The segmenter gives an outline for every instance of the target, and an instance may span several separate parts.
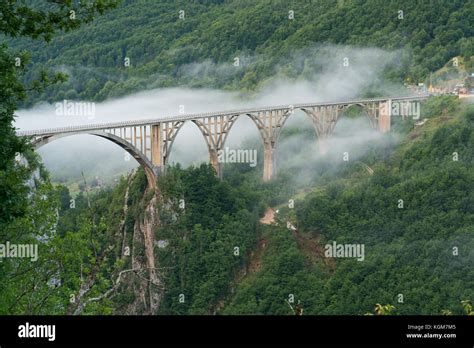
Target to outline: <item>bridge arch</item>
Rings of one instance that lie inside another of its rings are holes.
[[[256,114],[252,113],[246,113],[252,120],[257,127],[262,138],[264,155],[263,162],[263,180],[268,181],[272,179],[275,173],[275,159],[274,155],[276,144],[279,138],[282,129],[289,117],[294,113],[294,109],[284,108],[261,112]]]
[[[264,138],[258,122],[257,123],[258,118],[251,114],[247,113],[241,113],[243,114],[238,114],[233,117],[227,129],[227,133],[225,135],[223,139],[222,146],[224,147],[227,140],[232,129],[238,120],[244,118],[248,117],[256,127],[256,128],[260,135],[262,139],[264,142]]]
[[[304,114],[307,114],[301,109],[295,109],[289,113],[285,116],[282,117],[282,119],[277,128],[274,132],[274,134],[270,134],[271,131],[268,128],[262,121],[259,117],[260,116],[249,113],[238,115],[241,116],[246,116],[250,118],[253,122],[259,132],[263,145],[268,142],[272,143],[272,147],[276,147],[280,136],[287,122],[290,118],[296,111],[300,111]],[[312,121],[311,117],[307,118]],[[318,136],[315,131],[316,137]]]
[[[201,129],[200,124],[196,123],[196,120],[185,120],[179,121],[174,123],[172,132],[167,133],[164,138],[163,147],[163,161],[164,165],[168,165],[171,157],[171,152],[176,141],[181,134],[183,128],[188,124],[193,125],[193,131],[196,130],[203,136],[204,140],[203,144],[208,148],[209,148],[208,140],[207,140],[202,128]],[[165,134],[167,132],[165,128]],[[188,131],[188,129],[185,130]]]
[[[377,129],[377,122],[375,114],[375,109],[371,109],[369,105],[362,103],[353,103],[349,104],[346,104],[341,107],[341,116],[343,115],[345,111],[349,110],[350,108],[355,107],[359,109],[367,118],[371,127],[375,129]]]
[[[113,134],[101,131],[88,131],[90,132],[66,133],[47,135],[43,136],[32,141],[31,143],[35,150],[39,149],[41,147],[58,139],[75,135],[92,135],[106,139],[118,145],[130,154],[140,165],[144,169],[147,179],[149,187],[156,188],[157,176],[157,170],[144,154],[131,144],[123,139]]]
[[[159,144],[158,146],[163,146],[161,150],[162,152],[161,157],[162,155],[161,165],[165,166],[168,164],[170,157],[172,148],[179,133],[187,121],[176,121],[178,122],[173,122],[169,124],[165,123],[163,124],[165,128],[158,132],[164,131],[164,135],[163,144]]]
[[[275,140],[274,138],[275,143],[274,145],[276,148],[277,143],[286,124],[291,117],[295,118],[294,117],[295,113],[299,111],[300,112],[304,115],[308,116],[306,112],[305,113],[302,109],[296,108],[298,109],[292,109],[291,112],[289,112],[287,116],[283,118],[278,130],[275,135]],[[308,120],[313,124],[311,117],[308,117]],[[315,132],[316,137],[318,137],[318,135],[316,131]]]
[[[230,136],[232,141],[235,141],[235,137],[231,136],[232,130],[234,130],[237,123],[241,126],[245,125],[245,133],[250,130],[252,132],[245,135],[257,136],[261,141],[262,145],[264,145],[265,140],[259,125],[256,121],[255,117],[251,114],[245,113],[240,113],[231,116],[227,120],[228,123],[224,130],[225,131],[222,135],[221,142],[218,144],[219,150],[223,150],[228,142]],[[220,167],[219,170],[223,170]]]

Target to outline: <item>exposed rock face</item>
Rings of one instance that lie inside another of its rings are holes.
[[[157,197],[155,194],[146,207],[144,217],[142,221],[138,221],[139,229],[142,234],[144,246],[144,251],[146,259],[146,266],[149,279],[148,284],[149,306],[149,314],[157,313],[162,295],[163,285],[156,268],[154,253],[154,231],[159,222],[159,218],[157,212]]]
[[[159,199],[159,195],[155,192],[147,203],[145,200],[149,195],[149,189],[143,195],[143,199],[140,205],[143,206],[143,213],[139,218],[135,220],[133,227],[133,232],[130,250],[131,262],[131,272],[126,275],[122,291],[125,291],[133,295],[132,301],[120,310],[120,314],[141,315],[149,315],[156,314],[159,309],[160,303],[163,296],[164,286],[162,281],[158,272],[158,267],[155,263],[154,247],[155,243],[154,238],[154,231],[160,222],[157,207]],[[124,225],[123,234],[123,250],[126,246],[126,229]],[[127,189],[125,200],[124,212],[126,217],[128,191]]]

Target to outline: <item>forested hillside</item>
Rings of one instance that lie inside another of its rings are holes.
[[[39,76],[41,69],[66,72],[70,77],[67,83],[51,87],[42,93],[33,95],[26,101],[28,105],[40,101],[56,101],[64,99],[102,100],[156,87],[180,86],[221,87],[239,90],[251,90],[266,80],[279,74],[293,78],[304,78],[321,71],[322,67],[311,62],[310,57],[327,44],[349,45],[359,47],[377,47],[397,52],[396,64],[386,71],[386,76],[398,81],[421,82],[455,56],[465,57],[467,66],[471,66],[470,58],[474,53],[473,29],[474,15],[474,2],[462,0],[390,1],[375,0],[275,1],[182,1],[126,0],[118,7],[77,30],[54,37],[49,44],[25,39],[11,41],[13,49],[28,49],[32,57],[26,80],[30,81]],[[235,58],[240,58],[237,67]]]
[[[315,188],[301,191],[291,182],[291,171],[282,173],[276,181],[266,184],[261,182],[258,171],[235,165],[228,168],[224,181],[217,179],[210,165],[185,169],[175,166],[159,178],[159,200],[154,203],[153,192],[146,189],[146,178],[141,170],[112,189],[103,189],[94,194],[85,192],[73,199],[65,187],[58,188],[60,218],[57,230],[48,243],[40,246],[43,256],[35,266],[35,275],[46,280],[28,297],[18,296],[36,281],[28,267],[2,286],[0,308],[2,313],[179,314],[293,314],[296,307],[303,309],[305,314],[364,314],[372,311],[376,303],[394,305],[393,314],[440,314],[443,310],[462,315],[461,301],[472,300],[474,287],[472,269],[473,258],[474,194],[472,165],[474,161],[474,115],[472,107],[463,106],[453,97],[432,98],[425,106],[422,113],[429,121],[421,128],[412,129],[414,123],[406,119],[403,139],[395,146],[370,151],[357,162],[369,163],[375,172],[372,176],[354,162],[341,171],[340,164],[326,164],[325,173],[331,173],[331,180],[314,172]],[[364,263],[353,259],[332,259],[324,257],[324,245],[333,241],[340,243],[361,243],[365,245]],[[153,233],[154,268],[158,274],[150,286],[148,267],[148,230]],[[268,206],[280,209],[273,223],[264,226],[259,220]],[[153,307],[153,296],[157,296],[159,306]],[[293,232],[287,225],[288,221],[298,229]],[[295,299],[291,308],[288,302],[292,295]],[[295,199],[294,206],[288,206],[289,199]],[[41,211],[52,208],[43,204]],[[44,251],[52,246],[53,254]],[[159,218],[153,220],[154,211]]]
[[[428,80],[430,73],[446,65],[454,56],[461,56],[466,69],[472,67],[474,2],[461,0],[391,1],[376,0],[302,1],[179,1],[125,0],[117,7],[105,0],[88,9],[90,16],[110,10],[80,28],[57,12],[58,20],[39,33],[32,27],[8,33],[8,46],[0,44],[0,97],[2,120],[0,176],[0,240],[39,246],[38,260],[11,258],[0,261],[0,314],[296,314],[366,314],[377,304],[393,304],[392,314],[416,314],[465,313],[460,302],[474,300],[474,209],[474,110],[471,104],[450,96],[431,97],[421,105],[421,121],[392,117],[391,132],[377,137],[346,122],[347,139],[341,136],[344,122],[363,116],[357,107],[344,111],[332,136],[358,156],[344,163],[335,145],[327,157],[315,154],[315,136],[311,124],[285,125],[274,157],[279,161],[276,179],[262,182],[262,143],[250,136],[246,147],[257,150],[258,165],[225,164],[223,180],[218,179],[211,165],[205,164],[185,168],[170,165],[158,177],[157,187],[149,186],[142,168],[121,178],[113,185],[92,184],[83,173],[80,192],[54,183],[38,157],[26,142],[15,136],[13,120],[16,107],[65,99],[100,101],[152,88],[175,86],[215,88],[251,93],[271,78],[307,79],[327,68],[311,57],[317,52],[331,62],[335,48],[375,48],[389,51],[392,62],[384,67],[383,81],[415,83]],[[324,257],[326,243],[364,244],[364,260]],[[67,73],[68,82],[51,85],[43,71]],[[10,64],[23,49],[32,56],[27,66]],[[65,28],[48,43],[30,40]],[[30,0],[25,2],[34,8],[52,7]],[[77,172],[85,168],[77,155]],[[110,160],[100,163],[113,171]],[[8,6],[1,4],[2,14]]]
[[[474,111],[472,107],[459,118],[456,104],[448,99],[431,101],[426,110],[436,110],[426,129],[413,131],[389,158],[373,167],[374,175],[365,179],[337,180],[321,187],[295,203],[294,211],[288,208],[281,209],[278,220],[280,226],[263,231],[270,247],[263,256],[263,266],[261,272],[243,281],[228,307],[224,309],[224,314],[291,314],[291,310],[284,301],[292,293],[308,314],[363,314],[371,311],[376,303],[390,304],[395,307],[394,314],[441,314],[444,309],[459,314],[464,313],[460,301],[473,299],[474,287],[472,271],[474,220],[473,168],[474,162]],[[365,261],[360,263],[355,259],[338,259],[333,263],[328,263],[322,252],[324,245],[333,241],[340,243],[365,243]],[[294,237],[286,225],[288,219],[299,229]]]

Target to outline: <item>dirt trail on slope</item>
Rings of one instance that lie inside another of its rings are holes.
[[[333,258],[329,258],[325,257],[325,251],[324,247],[321,243],[321,237],[319,234],[313,235],[304,235],[299,232],[296,226],[295,226],[290,222],[289,226],[291,231],[297,242],[298,246],[309,258],[311,262],[315,262],[318,260],[322,260],[327,267],[332,271],[335,267],[335,262]],[[260,223],[268,225],[274,223],[275,212],[274,208],[269,207],[265,213],[265,215],[260,219]]]
[[[264,224],[268,225],[274,222],[274,218],[275,212],[272,208],[268,208],[264,215],[260,220],[261,223]]]
[[[296,226],[290,223],[291,232],[295,239],[300,250],[309,258],[312,263],[321,260],[331,273],[335,268],[335,260],[332,258],[326,258],[324,252],[324,247],[321,243],[321,237],[319,234],[313,235],[304,235],[299,232]],[[262,264],[262,256],[265,250],[268,246],[268,240],[264,237],[259,240],[255,249],[250,254],[250,258],[248,263],[238,271],[232,283],[231,290],[231,295],[234,291],[234,289],[246,276],[258,273],[260,271]],[[276,212],[274,208],[269,207],[262,218],[260,219],[260,223],[267,225],[273,224]],[[216,305],[212,314],[218,313],[226,304],[226,299],[221,299]]]
[[[299,249],[304,252],[304,254],[308,256],[311,262],[315,262],[318,260],[322,260],[327,267],[331,270],[333,270],[335,266],[335,262],[334,259],[325,257],[325,253],[324,247],[321,243],[321,237],[319,234],[313,235],[304,235],[299,232],[296,226],[294,226],[290,221],[289,227],[291,231],[297,242]],[[263,224],[269,225],[274,222],[275,212],[274,208],[269,207],[265,213],[265,215],[259,221]],[[259,261],[253,261],[256,263],[262,263]],[[258,256],[258,248],[256,254]]]

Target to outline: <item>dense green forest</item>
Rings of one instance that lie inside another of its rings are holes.
[[[257,167],[225,165],[223,181],[217,178],[211,165],[191,167],[171,166],[159,175],[157,188],[149,188],[142,168],[120,178],[116,184],[98,187],[84,178],[79,193],[52,181],[36,152],[14,133],[14,112],[18,107],[66,99],[99,101],[157,87],[182,86],[230,89],[251,93],[272,77],[286,76],[292,79],[308,78],[324,69],[312,56],[317,52],[330,60],[333,47],[378,48],[392,52],[393,64],[387,66],[383,76],[393,82],[420,82],[458,55],[469,68],[473,54],[472,26],[474,10],[472,1],[289,1],[124,1],[115,8],[114,1],[96,1],[77,22],[64,19],[63,12],[70,9],[66,1],[51,17],[29,11],[51,9],[54,5],[25,1],[31,7],[12,12],[13,1],[0,2],[0,33],[6,37],[0,53],[0,241],[39,245],[38,260],[11,258],[0,261],[0,314],[295,314],[367,314],[378,304],[392,305],[391,314],[415,314],[466,313],[461,304],[474,299],[474,239],[474,108],[454,97],[432,97],[422,105],[423,126],[410,119],[393,119],[392,132],[379,139],[349,146],[359,154],[354,160],[344,162],[336,156],[303,158],[303,164],[281,154],[277,177],[269,182],[262,182],[262,144],[249,137],[248,144],[259,151]],[[325,257],[324,246],[333,242],[365,245],[365,260]],[[297,139],[305,144],[316,141],[312,128],[286,125],[281,135],[281,142]],[[270,208],[275,210],[274,221],[263,221]],[[12,65],[19,56],[22,64]],[[234,66],[236,56],[241,65]]]
[[[39,101],[53,102],[64,99],[91,100],[99,101],[147,89],[172,86],[217,87],[238,90],[252,90],[272,77],[309,78],[323,69],[321,59],[334,59],[334,53],[327,45],[347,45],[354,48],[375,47],[394,52],[393,63],[385,71],[386,76],[395,81],[422,82],[456,55],[464,57],[466,66],[472,67],[470,59],[474,54],[473,28],[474,16],[474,2],[462,0],[385,1],[381,0],[269,1],[183,1],[125,0],[120,6],[76,30],[55,36],[49,44],[24,38],[9,42],[14,50],[28,50],[32,55],[25,78],[29,82],[39,76],[42,70],[66,73],[70,77],[67,83],[53,86],[40,93],[31,94],[25,104],[30,105]],[[349,48],[343,55],[355,59]],[[375,55],[366,59],[380,59]],[[240,58],[236,67],[235,58]]]
[[[474,224],[473,196],[474,127],[474,111],[472,107],[460,117],[453,117],[458,111],[447,112],[448,121],[428,131],[419,132],[413,142],[412,132],[405,144],[401,144],[387,160],[374,167],[375,175],[362,180],[335,180],[296,202],[294,212],[287,208],[280,212],[280,228],[263,231],[270,245],[264,256],[261,272],[245,280],[239,287],[229,306],[223,312],[227,314],[274,313],[291,313],[283,299],[292,293],[309,314],[362,314],[370,311],[375,303],[389,303],[394,305],[396,314],[439,314],[445,308],[462,315],[461,299],[472,299],[473,291],[472,256]],[[324,244],[335,240],[339,243],[365,243],[366,257],[365,262],[358,262],[354,259],[341,259],[330,265],[325,264],[323,255],[310,255],[305,247],[312,239]],[[285,224],[285,219],[291,219],[308,242],[302,243],[292,237]],[[431,101],[438,104],[440,110],[450,104],[445,101]],[[438,124],[441,120],[439,116],[429,121]],[[398,207],[399,199],[403,199],[403,208]],[[458,160],[454,159],[455,153],[459,154]],[[454,249],[459,248],[459,255]],[[403,297],[399,303],[400,293]]]
[[[474,115],[472,107],[461,112],[458,102],[452,99],[433,99],[426,105],[425,114],[431,124],[427,129],[410,131],[392,153],[376,156],[373,176],[360,176],[361,169],[353,166],[351,170],[341,172],[327,184],[318,185],[315,190],[295,202],[293,210],[287,207],[281,209],[276,219],[277,226],[257,226],[258,245],[241,272],[233,275],[229,290],[228,274],[221,286],[219,275],[225,274],[222,263],[215,263],[203,252],[185,253],[179,256],[198,268],[181,269],[175,273],[185,283],[199,273],[206,285],[197,280],[191,305],[181,306],[174,300],[183,289],[182,284],[170,282],[172,296],[168,300],[175,308],[162,307],[165,313],[199,313],[203,311],[227,314],[292,314],[292,310],[286,301],[291,296],[309,314],[363,314],[371,311],[376,303],[388,303],[395,306],[394,314],[439,314],[446,309],[458,314],[464,313],[460,301],[473,298],[472,258],[474,215],[473,207]],[[363,263],[352,259],[341,259],[329,263],[320,252],[324,244],[333,240],[343,243],[365,243],[366,258]],[[212,252],[216,242],[223,243],[236,231],[244,237],[249,228],[232,224],[228,237],[212,238],[213,234],[208,232],[207,252]],[[230,249],[237,243],[229,241],[221,258],[231,260]],[[286,227],[288,219],[299,229],[297,235]],[[195,311],[195,301],[204,301],[207,305]],[[263,245],[259,259],[252,261],[252,256]],[[266,204],[273,199],[269,194],[260,197]],[[398,199],[404,200],[403,210],[398,207]],[[458,160],[453,160],[453,151],[459,155]],[[278,190],[278,184],[273,182],[272,190]],[[255,270],[251,264],[256,262],[260,264]],[[368,163],[372,154],[363,159]],[[453,252],[455,246],[460,253]],[[200,216],[208,215],[203,211]]]
[[[308,314],[364,314],[372,311],[375,303],[392,304],[395,308],[391,314],[439,314],[446,309],[458,315],[464,313],[460,301],[473,299],[472,260],[474,215],[473,175],[474,147],[474,110],[449,97],[438,97],[426,102],[423,112],[428,121],[424,127],[413,129],[413,121],[405,120],[403,139],[381,150],[376,144],[358,161],[370,164],[375,173],[371,176],[353,162],[341,170],[341,163],[326,163],[325,173],[331,173],[331,180],[314,172],[315,189],[301,191],[291,183],[291,168],[272,183],[261,183],[259,169],[250,170],[238,165],[228,167],[223,181],[216,178],[211,165],[186,168],[172,167],[159,178],[160,201],[156,207],[160,220],[153,230],[155,241],[154,248],[163,294],[157,314],[292,314],[297,303]],[[15,299],[2,296],[2,311],[42,313],[75,313],[80,302],[70,303],[70,294],[78,294],[86,279],[95,278],[87,298],[108,294],[106,298],[88,304],[82,313],[129,313],[146,310],[146,306],[136,305],[136,277],[124,277],[121,284],[116,283],[116,277],[143,257],[143,241],[136,239],[136,224],[148,214],[146,207],[153,194],[145,193],[146,181],[143,170],[122,180],[116,187],[103,189],[93,195],[83,191],[73,201],[66,187],[57,187],[60,215],[57,231],[52,238],[54,253],[40,264],[44,269],[43,275],[61,274],[61,286],[43,286],[51,292],[46,303],[28,308],[22,300],[13,305]],[[322,251],[325,244],[334,241],[341,243],[364,243],[366,260],[325,258]],[[259,221],[268,206],[280,207],[273,224],[263,225]],[[22,285],[27,278],[18,277],[13,281],[2,285],[2,294]],[[127,244],[133,248],[130,257],[122,252]],[[297,232],[288,229],[287,220],[297,227]],[[288,207],[289,199],[295,199],[294,206]],[[294,296],[293,310],[288,302]],[[403,208],[399,208],[399,199],[403,199]]]

